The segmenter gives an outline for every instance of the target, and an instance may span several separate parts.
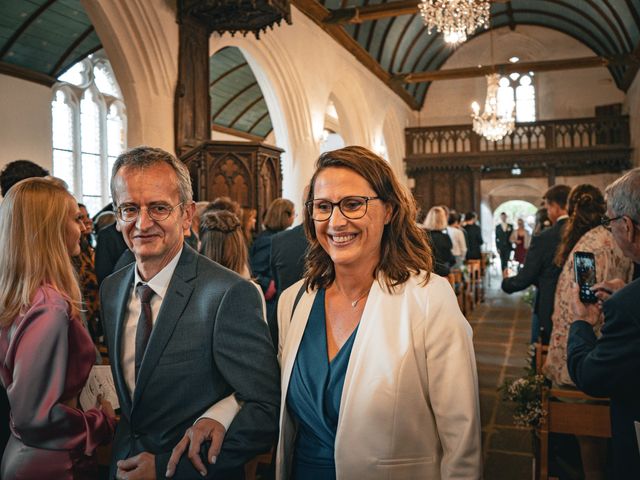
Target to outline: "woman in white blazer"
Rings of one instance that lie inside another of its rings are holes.
[[[415,201],[398,181],[387,162],[363,147],[349,147],[323,154],[317,162],[306,204],[304,226],[310,243],[305,278],[282,293],[278,306],[279,350],[282,372],[282,400],[276,478],[313,480],[440,479],[477,479],[481,477],[480,423],[477,378],[470,327],[460,311],[449,282],[431,272],[433,263],[430,249],[415,222]]]

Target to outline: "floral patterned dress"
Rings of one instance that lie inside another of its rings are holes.
[[[633,272],[633,264],[630,259],[626,258],[616,243],[611,233],[603,227],[599,226],[584,234],[573,248],[563,267],[557,284],[552,321],[553,325],[551,335],[548,354],[543,369],[544,374],[557,385],[574,385],[567,370],[567,346],[568,334],[572,318],[572,312],[571,303],[573,294],[571,290],[574,279],[574,268],[573,253],[579,251],[594,253],[596,264],[596,282],[617,278],[621,278],[627,282],[631,280]],[[603,322],[601,318],[594,328],[598,337]]]

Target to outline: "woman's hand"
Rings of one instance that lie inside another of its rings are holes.
[[[97,398],[97,403],[96,407],[102,411],[107,415],[110,417],[115,418],[116,416],[112,404],[107,400],[101,399],[103,398],[100,394]]]

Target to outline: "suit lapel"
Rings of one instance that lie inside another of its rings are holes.
[[[197,254],[189,247],[185,245],[182,253],[168,287],[150,337],[139,371],[135,389],[132,408],[137,405],[153,371],[188,303],[194,288],[188,282],[195,278],[196,272]]]
[[[308,321],[309,316],[317,291],[303,294],[296,308],[287,331],[285,343],[282,354],[282,389],[281,393],[282,397],[282,407],[284,406],[294,362]]]
[[[121,410],[128,418],[131,410],[131,400],[128,388],[124,379],[121,362],[122,356],[122,339],[124,330],[125,316],[133,282],[135,263],[125,275],[124,279],[121,283],[122,287],[118,289],[117,296],[115,302],[116,307],[115,314],[116,321],[113,350],[114,354],[111,360],[113,362],[115,371],[115,379],[117,390],[120,394],[119,399],[122,406]]]

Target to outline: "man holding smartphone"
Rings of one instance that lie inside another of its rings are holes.
[[[621,278],[595,284],[592,289],[600,301],[597,305],[584,303],[580,300],[578,285],[573,288],[573,321],[569,333],[567,366],[572,379],[579,389],[590,395],[598,397],[611,397],[611,414],[614,478],[640,478],[640,457],[634,422],[640,421],[640,388],[637,383],[640,372],[640,308],[637,303],[640,296],[640,278],[625,286]],[[603,226],[610,229],[616,242],[625,255],[636,263],[640,261],[640,168],[635,168],[607,187],[607,217],[603,218]],[[602,311],[606,320],[598,340],[593,329]]]

